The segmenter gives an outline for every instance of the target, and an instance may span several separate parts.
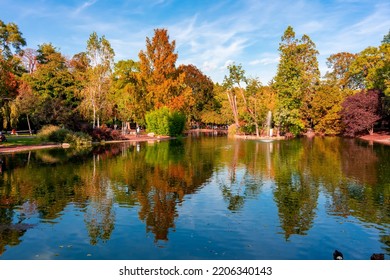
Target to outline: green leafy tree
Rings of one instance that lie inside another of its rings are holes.
[[[389,44],[390,42],[390,29],[388,33],[388,34],[385,35],[381,43],[384,44]]]
[[[0,55],[2,59],[7,60],[13,57],[14,53],[18,53],[21,51],[21,47],[25,46],[26,42],[22,35],[21,31],[20,31],[18,26],[14,23],[9,23],[7,24],[0,20]]]
[[[228,96],[227,96],[225,87],[217,83],[214,86],[214,97],[212,102],[206,106],[204,108],[201,113],[201,121],[206,124],[212,124],[225,125],[234,122],[231,108],[229,104]]]
[[[237,95],[243,95],[243,90],[242,84],[246,82],[245,71],[243,70],[241,65],[236,65],[233,63],[228,66],[229,76],[225,76],[223,83],[228,101],[231,109],[236,127],[240,127],[239,115],[238,102]]]
[[[389,83],[390,69],[390,44],[385,43],[378,47],[369,47],[365,49],[359,53],[354,61],[351,65],[350,69],[350,73],[357,79],[359,79],[361,85],[360,88],[373,89],[377,89],[390,94],[388,87]]]
[[[350,69],[351,65],[356,59],[357,55],[346,52],[342,52],[335,54],[331,55],[327,60],[327,66],[332,70],[325,75],[327,80],[331,83],[336,84],[342,90],[355,90],[361,88],[360,80],[350,74]]]
[[[114,56],[114,52],[108,40],[103,36],[99,38],[96,32],[93,32],[90,36],[87,45],[86,58],[88,59],[89,65],[86,72],[86,83],[80,94],[81,100],[80,109],[84,114],[86,116],[92,119],[93,128],[100,126],[100,120],[107,118],[112,108],[108,96]]]
[[[124,121],[135,121],[138,123],[144,123],[144,119],[146,112],[147,105],[145,100],[143,97],[142,85],[139,78],[139,63],[132,60],[122,60],[115,63],[110,92],[110,97],[114,106],[114,117]]]
[[[291,132],[296,135],[303,131],[304,128],[312,126],[311,113],[311,102],[315,92],[315,89],[319,82],[319,73],[317,57],[318,53],[315,47],[309,36],[305,35],[299,40],[295,38],[295,32],[290,25],[284,33],[279,47],[280,59],[277,72],[273,86],[277,94],[278,100],[276,111],[276,122],[277,126],[281,127]]]
[[[247,100],[246,107],[246,113],[250,120],[250,124],[255,127],[255,132],[258,137],[260,132],[260,127],[262,127],[263,132],[262,134],[268,135],[271,124],[271,120],[267,120],[274,110],[275,108],[275,94],[271,87],[267,86],[263,86],[259,80],[254,78],[250,78],[246,81],[248,82],[245,91],[245,95]]]
[[[41,125],[48,124],[63,125],[67,126],[73,117],[75,109],[77,105],[77,100],[75,96],[76,86],[74,77],[68,67],[68,62],[62,54],[51,44],[41,44],[37,51],[37,66],[35,71],[31,74],[25,73],[22,79],[28,83],[37,99],[38,104],[34,114],[35,121]]]

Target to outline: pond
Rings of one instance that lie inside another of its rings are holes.
[[[373,145],[353,139],[327,138],[299,139],[266,143],[253,140],[235,140],[220,136],[195,135],[181,140],[164,141],[157,143],[121,143],[95,146],[86,150],[56,149],[1,155],[0,192],[0,259],[70,259],[74,260],[89,259],[140,259],[219,260],[223,259],[292,260],[329,260],[335,249],[343,252],[345,259],[367,260],[374,253],[384,253],[386,260],[390,258],[390,146]]]

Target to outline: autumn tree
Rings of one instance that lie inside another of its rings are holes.
[[[318,53],[315,47],[309,36],[303,35],[301,39],[296,39],[294,29],[290,25],[284,33],[279,47],[280,57],[280,61],[278,67],[277,72],[273,86],[277,93],[278,101],[276,112],[276,124],[280,127],[284,127],[295,135],[299,134],[304,128],[312,126],[311,115],[311,102],[315,92],[315,88],[319,82],[319,73],[317,57]]]
[[[342,104],[342,109],[340,113],[343,124],[345,128],[344,133],[347,136],[355,136],[361,134],[365,132],[373,133],[373,129],[374,125],[377,121],[381,119],[381,107],[380,94],[378,90],[370,90],[366,91],[364,90],[356,94],[348,97],[347,97]]]
[[[265,129],[270,129],[269,125],[266,120],[268,114],[273,108],[273,101],[270,95],[268,95],[269,91],[264,87],[262,85],[259,79],[253,78],[249,78],[244,92],[243,98],[245,107],[245,111],[244,115],[248,121],[247,122],[250,128],[254,127],[255,129],[256,136],[260,136],[260,125]],[[247,132],[252,132],[251,130]]]
[[[211,106],[214,101],[213,83],[211,79],[207,76],[202,73],[200,69],[195,66],[190,64],[191,65],[180,65],[178,68],[178,73],[180,74],[185,73],[184,83],[191,91],[191,95],[195,102],[187,109],[188,115],[187,115],[190,121],[200,121],[201,116],[201,112],[206,108]]]
[[[139,53],[140,65],[140,77],[145,86],[144,87],[145,92],[144,95],[149,105],[149,109],[158,108],[165,106],[171,109],[176,110],[186,111],[186,109],[191,108],[195,102],[191,89],[185,86],[185,72],[179,73],[176,68],[176,63],[178,55],[175,51],[176,41],[170,42],[167,30],[163,29],[155,29],[153,39],[146,37],[146,50]]]
[[[389,92],[390,96],[389,84],[390,64],[390,44],[385,43],[378,47],[368,47],[358,54],[356,58],[350,67],[350,74],[361,83],[360,88],[371,89],[377,89],[383,92]]]
[[[342,90],[355,90],[361,88],[361,82],[353,76],[350,71],[351,64],[355,61],[357,55],[351,53],[345,52],[335,54],[331,55],[327,60],[326,65],[332,70],[325,75],[325,76],[328,81],[338,86]]]
[[[359,53],[357,55],[350,67],[350,75],[360,82],[361,86],[360,88],[369,90],[372,89],[378,90],[384,94],[383,99],[384,112],[390,117],[390,48],[390,44],[386,41],[386,35],[380,46],[376,47],[368,47]]]
[[[82,100],[79,109],[83,112],[85,116],[92,118],[92,123],[94,128],[100,126],[100,121],[103,119],[108,117],[107,115],[111,108],[109,101],[108,95],[110,87],[110,79],[112,71],[114,52],[108,40],[103,36],[99,38],[96,32],[93,32],[90,36],[87,45],[86,57],[89,63],[89,66],[86,73],[86,79],[87,83],[80,93],[80,96]]]
[[[25,46],[26,42],[21,33],[18,27],[15,23],[7,23],[7,24],[0,20],[0,96],[1,116],[3,120],[3,127],[7,128],[12,118],[11,115],[15,108],[11,108],[10,103],[17,95],[18,84],[17,77],[21,75],[20,60],[15,54],[17,54],[21,51],[21,47]]]
[[[340,112],[342,108],[341,104],[344,100],[344,96],[341,89],[337,85],[330,82],[323,82],[318,88],[313,98],[312,103],[313,110],[312,111],[312,118],[314,131],[323,135],[337,135],[341,133],[342,128]]]
[[[89,64],[89,60],[87,56],[86,52],[82,52],[75,54],[69,62],[69,66],[70,71],[73,75],[74,76],[79,90],[86,86],[87,82],[87,71],[90,65]]]
[[[212,124],[225,125],[234,122],[234,121],[227,94],[226,93],[226,88],[222,85],[216,83],[214,86],[214,97],[212,102],[205,106],[200,115],[202,123],[208,124]]]
[[[269,135],[269,129],[271,129],[272,123],[272,115],[275,110],[276,104],[276,96],[275,92],[272,87],[267,85],[265,86],[260,83],[257,79],[249,79],[248,85],[246,89],[248,93],[249,97],[249,103],[252,107],[257,120],[258,124],[262,126],[262,130],[266,132],[265,134]]]

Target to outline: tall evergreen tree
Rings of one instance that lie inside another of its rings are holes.
[[[276,112],[276,125],[287,130],[296,135],[300,133],[306,127],[312,127],[311,112],[311,103],[316,87],[319,83],[320,76],[317,58],[318,52],[309,36],[303,35],[301,39],[296,39],[294,29],[290,25],[284,33],[281,39],[282,40],[279,46],[280,57],[280,61],[273,86],[276,91],[278,98],[278,102]]]

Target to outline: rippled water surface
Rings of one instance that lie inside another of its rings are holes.
[[[314,259],[331,259],[334,249],[342,250],[345,259],[369,259],[372,253],[384,253],[386,260],[390,258],[390,146],[373,145],[348,139],[332,138],[301,139],[268,143],[250,140],[237,141],[222,137],[197,137],[173,141],[133,144],[127,143],[98,146],[85,150],[45,150],[1,156],[0,185],[0,259],[243,259],[299,260]]]

